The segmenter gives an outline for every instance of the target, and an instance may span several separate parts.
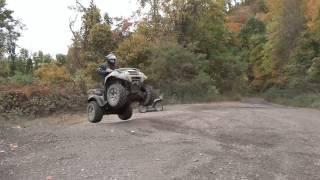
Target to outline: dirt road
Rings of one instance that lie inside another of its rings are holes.
[[[309,109],[298,109],[266,104],[255,104],[251,102],[243,103],[232,102],[228,103],[170,106],[162,113],[136,114],[132,120],[127,122],[122,122],[114,116],[106,117],[102,123],[96,124],[87,123],[85,114],[71,115],[60,115],[54,118],[48,118],[35,121],[26,127],[9,127],[0,129],[0,179],[4,180],[19,179],[37,180],[44,179],[58,180],[63,179],[144,179],[148,180],[159,179],[223,179],[227,180],[238,179],[261,179],[270,180],[295,179],[299,180],[320,179],[320,111]]]

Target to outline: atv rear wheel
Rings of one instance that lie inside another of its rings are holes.
[[[101,121],[103,117],[103,110],[99,106],[96,101],[92,101],[88,104],[87,108],[88,118],[89,122],[94,123],[96,123],[101,122]]]
[[[131,106],[130,105],[126,107],[125,107],[120,115],[119,113],[118,116],[121,120],[128,120],[132,117],[133,113],[133,110]]]
[[[121,108],[126,104],[127,100],[128,92],[124,86],[119,83],[113,83],[115,84],[111,84],[108,88],[107,86],[107,101],[110,106],[116,109]]]

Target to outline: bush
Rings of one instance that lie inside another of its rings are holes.
[[[285,105],[293,106],[298,107],[305,107],[320,108],[320,94],[310,93],[304,92],[298,89],[294,89],[284,88],[283,89],[277,88],[270,88],[264,95],[267,100],[277,103]]]
[[[6,61],[0,59],[0,77],[4,77],[4,78],[9,76],[10,72],[9,63],[10,62]]]
[[[43,65],[38,69],[34,73],[36,77],[38,77],[40,81],[47,83],[57,84],[61,83],[70,82],[72,81],[71,76],[71,75],[67,69],[66,67],[62,66],[60,67],[53,63],[49,64],[47,64]]]
[[[309,68],[307,73],[308,75],[308,77],[311,82],[320,83],[320,57],[317,57],[312,60],[312,64],[310,68]]]
[[[0,84],[7,84],[8,82],[8,78],[5,78],[0,76]]]
[[[37,116],[48,115],[60,111],[67,111],[76,110],[82,108],[86,105],[86,96],[81,93],[77,87],[73,88],[67,85],[68,88],[61,87],[57,86],[53,86],[47,87],[48,86],[31,85],[33,86],[28,86],[17,88],[13,90],[0,91],[0,114],[8,119],[15,118],[16,116],[21,117],[32,117]]]
[[[205,56],[201,54],[194,53],[189,50],[178,45],[174,43],[166,43],[154,46],[150,49],[151,55],[148,60],[151,64],[146,70],[146,72],[149,76],[151,83],[158,88],[165,94],[166,98],[171,99],[170,101],[181,102],[208,101],[210,101],[210,97],[216,96],[219,93],[215,85],[215,81],[206,73],[202,69],[201,63],[206,62]]]
[[[34,83],[33,82],[33,78],[32,74],[26,74],[19,72],[17,72],[14,76],[9,78],[10,83],[16,84],[20,84],[25,85]]]

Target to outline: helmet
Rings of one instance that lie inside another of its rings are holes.
[[[117,58],[113,53],[110,53],[110,54],[106,56],[106,61],[107,59],[108,64],[115,65]]]

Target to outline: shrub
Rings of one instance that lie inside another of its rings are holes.
[[[283,89],[277,88],[270,88],[265,94],[266,99],[273,102],[281,104],[299,107],[307,107],[320,108],[320,94],[317,94],[309,92],[304,92],[300,89],[296,89],[284,88]]]
[[[0,116],[9,117],[5,119],[9,119],[17,117],[32,117],[37,116],[48,115],[59,111],[63,111],[78,110],[79,108],[83,108],[86,104],[86,96],[81,93],[78,88],[73,88],[70,86],[66,88],[55,86],[46,87],[48,86],[31,85],[33,86],[27,86],[16,88],[13,90],[0,91]]]
[[[0,76],[0,84],[7,84],[8,80],[8,79]]]
[[[320,57],[317,57],[312,60],[312,64],[310,68],[309,67],[307,74],[308,72],[308,77],[310,80],[310,81],[318,83],[320,83]]]
[[[9,63],[10,62],[6,61],[0,59],[0,77],[8,77],[10,73]]]
[[[33,82],[33,78],[32,74],[26,74],[19,72],[17,72],[14,76],[9,78],[10,83],[19,84],[25,85],[30,84],[34,83]]]
[[[40,81],[48,83],[61,83],[68,82],[72,81],[71,76],[66,67],[62,66],[60,67],[53,63],[49,64],[47,64],[43,65],[38,69],[34,73],[36,77],[38,77]]]
[[[162,91],[165,95],[167,99],[171,99],[169,101],[182,102],[205,101],[203,100],[209,101],[211,96],[215,96],[219,93],[215,85],[215,81],[206,73],[202,69],[201,63],[205,63],[206,60],[204,55],[191,52],[191,51],[181,46],[174,43],[166,43],[164,44],[156,45],[150,49],[151,55],[148,60],[150,62],[150,66],[146,70],[146,72],[149,76],[149,81]]]

